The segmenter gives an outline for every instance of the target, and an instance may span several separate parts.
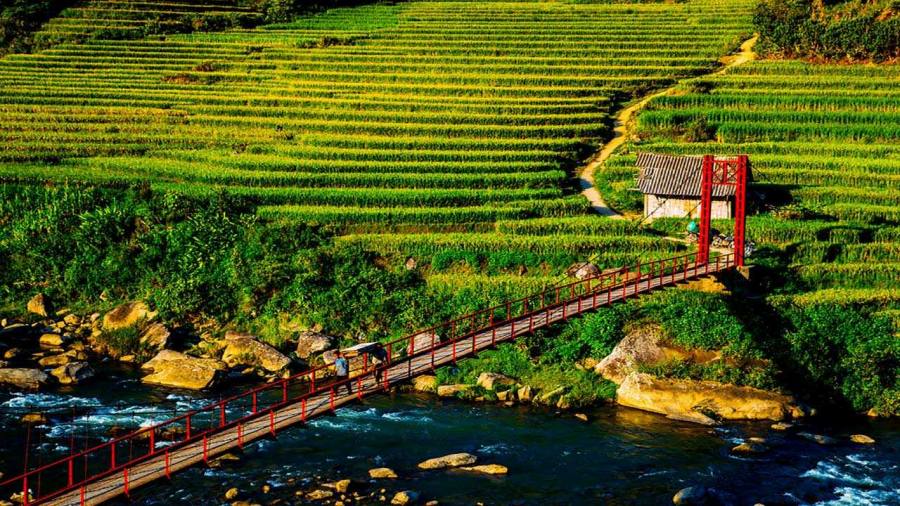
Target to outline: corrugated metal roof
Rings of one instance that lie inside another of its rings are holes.
[[[694,155],[683,155],[679,156],[648,153],[639,153],[636,165],[640,168],[638,180],[638,189],[645,194],[699,198],[700,194],[702,166],[703,157]],[[713,185],[713,197],[726,197],[735,195],[735,186]]]

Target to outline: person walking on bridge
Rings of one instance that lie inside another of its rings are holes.
[[[336,380],[338,382],[344,381],[349,379],[349,362],[339,350],[338,350],[334,364]],[[352,394],[352,389],[349,381],[344,382],[348,395]]]

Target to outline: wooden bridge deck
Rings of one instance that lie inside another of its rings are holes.
[[[167,450],[153,448],[155,453],[64,490],[51,496],[37,497],[36,503],[59,505],[98,504],[128,493],[136,488],[212,458],[261,438],[269,437],[284,429],[330,412],[341,406],[383,391],[389,387],[476,353],[554,323],[636,295],[731,268],[730,261],[691,266],[686,269],[654,277],[647,276],[604,289],[583,294],[569,300],[530,312],[515,318],[461,337],[453,341],[438,342],[424,350],[416,349],[416,355],[392,360],[378,369],[378,378],[371,372],[350,380],[352,392],[348,394],[345,385],[336,385],[319,393],[290,401],[275,409],[258,413],[239,424],[210,431],[201,439]]]

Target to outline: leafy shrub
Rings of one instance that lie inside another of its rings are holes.
[[[607,308],[602,308],[595,312],[573,321],[568,325],[556,336],[547,340],[545,346],[541,361],[545,363],[572,363],[586,357],[602,358],[609,354],[619,341],[624,337],[623,328],[625,321],[625,309],[620,305]]]
[[[900,341],[893,334],[892,324],[889,319],[852,308],[829,304],[822,304],[803,308],[795,307],[786,311],[793,327],[785,336],[789,350],[789,361],[793,367],[793,376],[810,391],[817,392],[828,401],[847,404],[855,410],[866,410],[874,407],[888,414],[898,414],[898,396],[900,392]]]

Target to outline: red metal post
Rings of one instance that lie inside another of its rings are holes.
[[[167,478],[171,479],[170,458],[169,450],[167,449],[166,448],[165,455],[165,474]]]
[[[123,474],[124,492],[127,497],[128,496],[130,495],[129,485],[128,468],[127,467],[123,470]]]
[[[151,428],[149,431],[149,452],[151,455],[155,453],[155,428]]]
[[[202,444],[202,448],[203,462],[208,465],[208,439],[206,434],[203,435]]]
[[[240,422],[237,428],[238,441],[238,445],[240,449],[243,449],[243,424],[241,423]]]
[[[68,485],[70,488],[73,484],[74,480],[74,467],[73,458],[70,457],[68,461]]]
[[[222,427],[226,425],[226,416],[225,407],[225,403],[224,401],[220,403],[220,427]]]
[[[186,419],[186,426],[185,439],[187,440],[191,438],[191,416],[187,415],[185,419]]]
[[[110,469],[114,469],[116,465],[116,457],[115,444],[114,442],[110,444],[111,453],[110,451],[110,455],[111,459],[110,465]]]
[[[301,421],[306,422],[307,416],[307,398],[304,397],[301,401]]]
[[[745,239],[746,209],[747,175],[749,163],[748,155],[739,155],[736,161],[737,168],[736,179],[735,207],[734,243],[735,265],[738,267],[744,267]]]
[[[254,390],[252,394],[252,413],[255,414],[257,413],[258,403],[257,392]]]
[[[86,502],[86,491],[84,486],[81,486],[79,496],[80,494],[80,506],[84,506]]]
[[[270,410],[269,413],[269,427],[270,433],[274,438],[275,436],[275,414],[274,410]]]
[[[712,155],[705,155],[702,162],[701,183],[700,214],[698,250],[698,261],[705,263],[709,258],[710,232],[713,177],[713,171],[714,159]]]
[[[283,378],[282,383],[282,403],[286,403],[288,399],[287,388],[287,380]],[[254,408],[254,414],[255,412],[255,406]]]
[[[27,473],[23,478],[23,497],[22,501],[24,506],[28,506],[30,503],[28,484],[28,478]]]

